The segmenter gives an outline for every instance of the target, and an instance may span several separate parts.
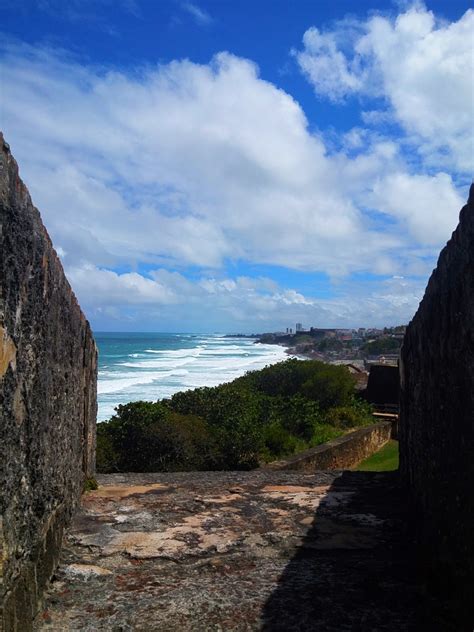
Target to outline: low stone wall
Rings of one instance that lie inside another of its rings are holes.
[[[58,562],[63,530],[68,524],[82,491],[85,479],[93,474],[95,466],[95,442],[97,351],[90,328],[65,277],[61,263],[25,186],[19,177],[17,165],[0,133],[0,473],[0,499],[3,558],[3,577],[0,582],[0,592],[4,632],[28,632],[41,601],[42,593]]]
[[[385,445],[391,439],[392,425],[390,421],[384,421],[354,431],[323,444],[305,451],[285,460],[273,462],[266,465],[264,469],[279,470],[302,470],[308,472],[312,472],[320,470],[347,469],[355,466]]]

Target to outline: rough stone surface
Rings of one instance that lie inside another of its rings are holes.
[[[410,489],[420,540],[426,563],[444,599],[449,598],[455,602],[454,608],[467,626],[474,627],[474,396],[474,189],[472,186],[469,202],[461,211],[459,225],[440,255],[437,266],[430,279],[423,299],[407,330],[401,354],[400,466],[403,479]]]
[[[301,470],[307,472],[314,472],[319,470],[342,469],[354,467],[385,445],[391,437],[392,431],[392,423],[388,421],[384,421],[359,429],[315,447],[299,453],[284,460],[272,462],[265,466],[265,469],[276,470]]]
[[[66,279],[59,259],[26,188],[19,176],[17,164],[0,134],[0,419],[0,480],[3,533],[3,574],[2,595],[5,630],[29,631],[43,589],[57,564],[63,531],[81,494],[84,479],[94,472],[97,352],[89,326]]]
[[[157,474],[102,475],[99,479],[100,489],[83,496],[82,511],[76,515],[68,535],[61,562],[34,631],[111,631],[162,632],[258,630],[339,632],[344,631],[445,631],[450,629],[427,600],[411,563],[414,556],[404,526],[406,519],[395,473],[319,472],[314,474],[257,470],[252,472],[204,472]],[[95,568],[95,573],[73,573],[71,568]]]

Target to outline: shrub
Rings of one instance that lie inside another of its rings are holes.
[[[324,421],[334,427],[347,429],[370,424],[374,422],[372,414],[373,410],[372,406],[366,402],[353,396],[349,405],[334,407],[327,411],[324,416]]]
[[[280,422],[276,421],[268,425],[264,431],[264,444],[263,457],[265,461],[270,461],[283,456],[287,456],[293,454],[298,451],[304,450],[307,444],[290,433]]]
[[[321,410],[326,410],[332,407],[350,405],[354,392],[355,380],[346,367],[340,366],[329,365],[319,362],[312,375],[305,382],[301,387],[301,391],[304,396],[319,403]]]
[[[157,402],[136,402],[118,406],[115,415],[108,421],[98,425],[97,438],[97,461],[99,471],[147,471],[221,469],[248,469],[258,466],[259,461],[278,458],[326,441],[342,433],[345,428],[360,425],[370,420],[370,407],[354,398],[354,380],[346,368],[324,364],[318,361],[290,360],[250,373],[227,384],[212,388],[202,388],[177,393],[170,399]]]
[[[118,406],[115,414],[109,422],[98,424],[98,441],[97,462],[99,471],[159,471],[201,469],[210,463],[215,453],[214,440],[205,420],[193,415],[181,415],[170,410],[161,403],[141,402],[135,402]]]
[[[297,393],[308,372],[308,367],[302,365],[310,365],[310,361],[305,362],[294,359],[291,359],[266,367],[262,370],[248,373],[241,381],[255,390],[270,396],[280,396],[291,397]]]
[[[318,403],[307,399],[299,394],[297,394],[292,397],[288,398],[279,397],[269,398],[269,418],[271,422],[277,421],[286,430],[297,437],[306,441],[310,439],[313,433],[314,425],[321,422],[319,407]]]
[[[400,339],[392,337],[381,337],[373,341],[365,343],[362,347],[362,349],[366,354],[371,355],[377,355],[387,353],[394,353],[398,352],[402,343]]]
[[[331,440],[343,434],[343,431],[334,427],[329,424],[319,424],[314,427],[314,432],[309,444],[312,447],[316,446]]]

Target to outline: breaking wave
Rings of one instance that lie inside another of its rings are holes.
[[[181,390],[206,386],[215,386],[232,380],[250,370],[255,370],[287,358],[283,347],[256,343],[251,339],[235,339],[218,336],[187,334],[95,334],[99,349],[98,421],[109,419],[117,405],[140,400],[154,401],[171,396]]]

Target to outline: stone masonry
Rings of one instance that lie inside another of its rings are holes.
[[[471,630],[474,623],[474,404],[474,187],[472,187],[468,203],[461,211],[459,225],[439,257],[437,266],[430,279],[423,299],[407,330],[401,354],[400,466],[403,480],[411,492],[414,521],[424,556],[424,565],[433,579],[432,588],[445,600],[451,600],[462,625]]]
[[[3,559],[3,580],[0,584],[2,592],[4,630],[27,632],[41,603],[41,595],[57,564],[64,527],[68,524],[81,495],[85,479],[94,473],[97,353],[90,328],[65,277],[62,266],[27,190],[19,176],[17,165],[0,133],[0,419],[1,515]]]

